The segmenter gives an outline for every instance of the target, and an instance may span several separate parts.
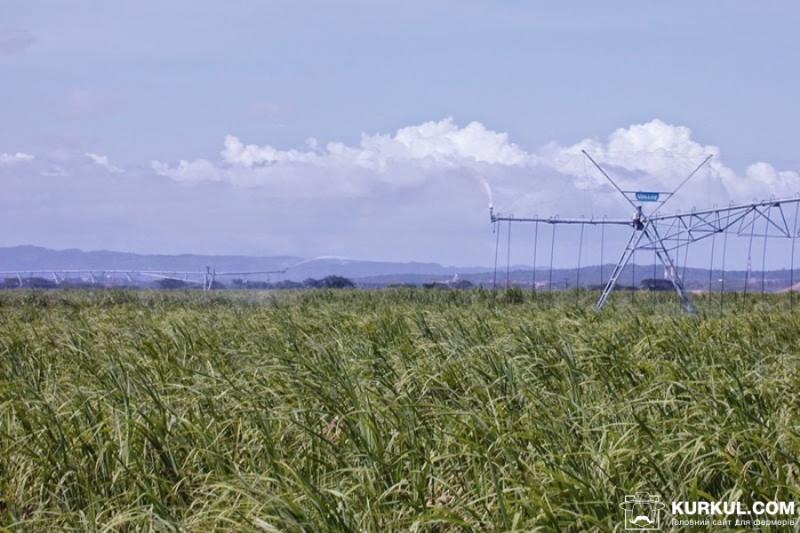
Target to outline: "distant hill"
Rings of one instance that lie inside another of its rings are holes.
[[[143,255],[131,253],[110,251],[82,251],[77,249],[55,250],[41,247],[24,245],[11,247],[0,247],[0,271],[14,270],[69,269],[124,270],[163,270],[202,271],[207,266],[212,266],[219,270],[274,270],[298,262],[301,258],[286,256],[260,257],[238,256],[214,256],[189,254],[173,255]]]
[[[0,271],[53,270],[137,270],[204,271],[208,265],[220,272],[262,271],[288,269],[285,274],[275,275],[270,279],[300,281],[309,278],[317,279],[332,275],[350,278],[363,287],[380,287],[399,284],[420,285],[451,280],[455,275],[476,285],[505,287],[506,283],[530,288],[534,278],[538,287],[547,288],[551,282],[555,289],[597,286],[610,275],[614,265],[595,265],[583,267],[579,272],[576,268],[553,269],[537,268],[534,276],[529,267],[513,266],[508,273],[505,267],[498,269],[496,275],[491,268],[446,266],[437,263],[368,261],[326,256],[308,259],[292,256],[271,256],[199,255],[192,254],[172,255],[149,255],[109,251],[54,250],[35,246],[0,247]],[[719,290],[721,273],[716,269],[710,276],[708,269],[697,268],[680,269],[688,289],[698,291],[708,290],[710,280],[712,290]],[[618,279],[621,286],[639,285],[643,279],[663,277],[663,269],[641,264],[634,269],[629,265]],[[763,277],[764,290],[775,291],[787,289],[792,281],[790,270],[766,271]],[[725,272],[725,289],[730,290],[742,290],[747,274],[744,270]],[[750,290],[761,290],[762,273],[753,271],[750,276]],[[793,280],[800,283],[800,272],[796,271]]]
[[[364,261],[330,256],[308,259],[292,256],[245,256],[184,254],[178,255],[149,255],[110,251],[83,251],[75,249],[57,250],[34,246],[15,246],[11,247],[0,247],[0,271],[24,270],[155,270],[178,271],[203,271],[208,265],[220,272],[264,271],[288,268],[288,272],[280,278],[300,281],[307,278],[319,278],[331,275],[337,275],[355,279],[365,277],[401,274],[426,277],[449,277],[457,273],[475,273],[489,271],[480,267],[456,267],[444,266],[437,263]]]

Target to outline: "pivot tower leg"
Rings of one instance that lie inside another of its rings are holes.
[[[646,237],[665,269],[669,278],[680,298],[682,305],[687,313],[693,315],[697,314],[697,310],[683,284],[676,267],[664,244],[660,235],[652,222],[647,222],[642,229],[634,229],[632,234],[601,295],[595,305],[596,310],[600,310],[604,307],[624,268],[632,257],[643,237]]]
[[[664,244],[662,239],[656,228],[652,223],[648,223],[643,232],[653,246],[657,256],[664,266],[667,274],[681,300],[682,305],[687,313],[691,315],[697,315],[697,310],[683,284],[676,267]]]
[[[610,277],[602,293],[595,305],[596,310],[601,310],[605,305],[609,297],[615,286],[617,281],[623,270],[632,256],[645,232],[634,229],[623,253],[612,272]]]

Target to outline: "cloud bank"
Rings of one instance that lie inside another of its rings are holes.
[[[672,190],[709,154],[714,158],[692,181],[684,196],[691,198],[709,197],[719,204],[772,195],[793,195],[798,188],[798,171],[779,171],[767,163],[757,161],[741,175],[725,165],[718,147],[694,141],[690,128],[668,124],[658,119],[614,130],[605,140],[584,139],[570,145],[552,143],[535,150],[527,150],[512,142],[507,133],[495,132],[477,121],[461,126],[449,118],[401,128],[392,134],[363,134],[359,143],[353,145],[332,141],[321,147],[315,139],[305,149],[281,149],[271,145],[247,144],[234,135],[225,136],[219,160],[180,160],[176,165],[153,160],[151,166],[156,174],[181,182],[220,182],[239,187],[263,187],[288,196],[345,196],[368,197],[400,189],[421,187],[446,175],[460,174],[462,181],[455,180],[453,187],[462,187],[465,181],[485,181],[498,196],[496,204],[515,209],[531,208],[555,213],[570,207],[569,197],[579,194],[604,194],[610,190],[607,181],[582,154],[583,149],[613,175],[624,188]],[[598,205],[608,203],[601,197]]]
[[[308,139],[302,147],[280,147],[270,144],[249,142],[227,134],[217,156],[121,167],[95,151],[71,149],[46,153],[0,152],[0,176],[7,192],[0,200],[0,224],[21,229],[7,236],[5,244],[26,242],[58,247],[111,248],[148,252],[279,254],[306,256],[329,255],[398,260],[432,260],[457,264],[487,264],[494,250],[486,208],[491,201],[498,211],[518,215],[628,217],[631,210],[580,151],[585,150],[627,190],[671,190],[710,153],[714,157],[679,194],[668,210],[794,195],[800,188],[800,176],[796,170],[780,170],[765,162],[756,162],[739,172],[727,166],[719,148],[696,140],[689,128],[656,120],[617,129],[603,139],[591,138],[569,144],[551,143],[532,150],[514,142],[510,136],[475,121],[462,126],[450,118],[397,129],[394,133],[364,133],[356,143]],[[565,246],[555,261],[568,262],[572,247]]]
[[[14,153],[0,153],[0,165],[7,166],[12,166],[21,163],[26,163],[34,160],[36,158],[32,155],[20,152]]]

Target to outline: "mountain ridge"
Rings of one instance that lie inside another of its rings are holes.
[[[529,266],[513,265],[508,269],[505,265],[497,270],[486,267],[461,267],[429,262],[401,262],[360,260],[337,256],[320,256],[308,259],[295,256],[206,255],[202,254],[141,254],[103,250],[85,251],[74,249],[57,250],[33,245],[0,247],[0,272],[21,271],[24,278],[25,272],[38,271],[92,270],[97,273],[113,270],[155,270],[171,272],[204,272],[207,266],[214,268],[218,273],[231,272],[277,271],[286,268],[286,273],[250,278],[255,279],[302,281],[309,278],[317,279],[332,275],[350,278],[363,287],[383,287],[391,285],[423,285],[435,282],[446,282],[458,279],[486,287],[514,285],[531,288],[534,280],[537,287],[569,288],[577,286],[598,288],[614,268],[612,264],[583,266],[580,270],[568,267],[552,269],[537,267],[534,274]],[[751,271],[749,287],[774,291],[784,290],[800,279],[800,272],[782,269],[765,272]],[[680,269],[680,274],[689,290],[718,290],[722,273],[716,268],[713,273],[704,268],[689,267]],[[639,285],[646,278],[663,278],[663,268],[654,269],[649,265],[637,264],[635,268],[626,266],[619,278],[619,286]],[[730,269],[725,272],[725,288],[731,290],[742,289],[748,276],[745,270]],[[233,281],[231,276],[226,278],[225,284]],[[15,278],[8,273],[5,278]]]
[[[361,260],[338,256],[321,256],[310,258],[286,255],[268,256],[191,254],[142,254],[104,250],[85,251],[73,248],[59,250],[31,245],[0,247],[0,271],[65,270],[153,270],[176,271],[204,271],[208,265],[219,272],[264,271],[288,269],[283,278],[295,280],[330,275],[338,275],[355,278],[399,274],[440,276],[451,276],[457,273],[484,273],[492,270],[485,267],[459,267],[430,262],[412,262]]]

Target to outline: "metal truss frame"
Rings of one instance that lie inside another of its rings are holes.
[[[632,201],[642,192],[622,190],[601,166],[584,151],[582,152],[636,211],[631,219],[584,218],[534,217],[518,217],[495,214],[494,208],[490,205],[490,222],[525,222],[555,224],[621,225],[632,227],[632,233],[603,290],[595,305],[596,310],[603,310],[622,272],[638,250],[652,250],[663,266],[665,274],[672,284],[686,312],[695,315],[697,310],[679,274],[678,269],[670,253],[706,238],[723,233],[731,233],[739,236],[794,239],[800,236],[795,229],[791,228],[784,207],[800,203],[800,196],[767,200],[746,204],[739,204],[666,215],[658,215],[661,209],[712,157],[708,156],[670,193],[643,193],[664,198],[650,214],[645,214],[643,206]],[[763,231],[756,234],[756,224],[763,220]]]

